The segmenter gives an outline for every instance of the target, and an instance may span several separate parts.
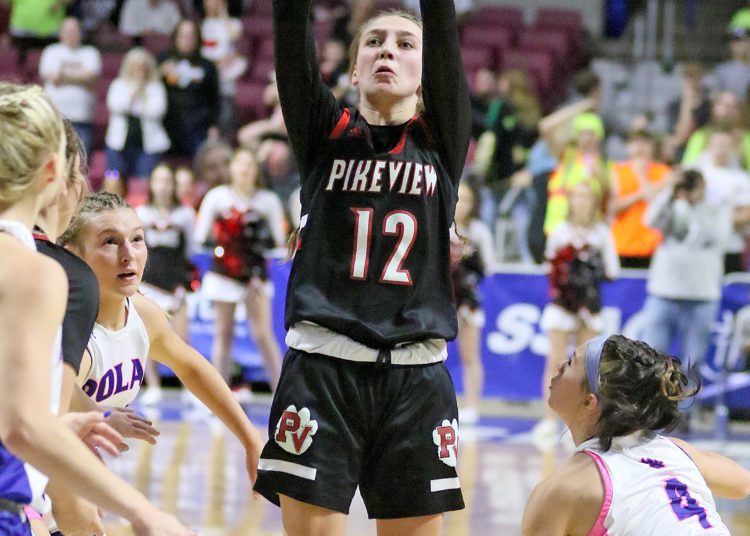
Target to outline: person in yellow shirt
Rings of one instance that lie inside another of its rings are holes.
[[[601,117],[593,112],[584,112],[575,117],[573,124],[573,141],[564,151],[560,163],[549,179],[548,186],[548,200],[544,226],[545,235],[550,236],[567,218],[569,207],[569,195],[574,186],[582,182],[592,180],[598,183],[602,202],[602,215],[605,214],[611,190],[611,163],[602,155],[601,146],[605,132]]]

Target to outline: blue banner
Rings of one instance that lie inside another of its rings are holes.
[[[544,306],[549,302],[547,277],[538,271],[534,273],[497,272],[485,278],[481,285],[486,322],[482,335],[482,359],[485,369],[485,384],[484,395],[515,401],[523,401],[539,398],[541,393],[541,378],[548,349],[547,337],[541,330],[539,324]],[[645,271],[625,271],[625,275],[617,281],[602,284],[603,315],[606,333],[619,332],[636,339],[639,331],[639,314],[646,297]],[[709,382],[719,380],[718,365],[713,363],[718,341],[721,354],[723,340],[726,347],[730,346],[732,333],[737,331],[734,321],[737,311],[748,304],[750,296],[750,283],[744,281],[725,284],[721,311],[715,327],[712,347],[703,373]],[[237,306],[234,354],[235,361],[242,366],[248,379],[262,381],[265,377],[260,357],[254,344],[249,336],[244,305]],[[213,327],[213,313],[211,305],[199,292],[188,297],[191,337],[191,344],[206,357],[210,356]],[[286,287],[290,264],[273,260],[270,271],[275,287],[273,306],[274,330],[283,353],[285,332],[283,325]],[[450,343],[448,365],[458,392],[462,391],[461,367],[456,343]],[[750,399],[747,390],[737,390],[728,397],[732,405],[750,405]],[[205,259],[199,259],[199,265],[205,266]]]

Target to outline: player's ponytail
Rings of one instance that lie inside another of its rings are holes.
[[[599,371],[600,382],[598,395],[601,411],[597,426],[597,434],[602,450],[610,449],[613,438],[641,431],[653,432],[661,430],[671,431],[680,423],[681,415],[677,403],[695,394],[700,389],[700,376],[693,367],[683,372],[678,359],[658,352],[642,341],[632,340],[620,335],[612,335],[603,345]]]

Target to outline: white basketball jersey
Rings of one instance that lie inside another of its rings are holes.
[[[143,381],[144,369],[150,346],[148,335],[144,324],[129,298],[126,302],[127,318],[125,326],[117,331],[109,330],[96,322],[87,348],[91,356],[92,364],[82,388],[87,395],[99,404],[116,407],[127,407],[135,398]]]
[[[717,513],[713,497],[703,477],[692,459],[678,446],[663,436],[643,437],[640,433],[616,439],[607,453],[599,450],[596,438],[582,444],[577,448],[593,458],[598,468],[605,486],[605,500],[598,521],[589,536],[663,536],[667,535],[684,536],[729,536],[729,532]]]
[[[59,406],[62,382],[63,363],[62,358],[62,327],[59,327],[53,345],[50,359],[51,375],[50,409],[53,414],[58,414]],[[6,233],[16,238],[28,249],[36,251],[36,247],[32,233],[21,223],[10,220],[0,220],[0,232]],[[28,485],[31,490],[33,499],[38,499],[42,495],[47,483],[47,477],[29,464],[24,464]]]

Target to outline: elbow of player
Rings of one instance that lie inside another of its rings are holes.
[[[39,425],[35,420],[24,414],[12,415],[6,422],[0,433],[0,438],[3,444],[14,454],[22,458],[26,458],[26,454],[32,449],[35,443],[36,432]]]

